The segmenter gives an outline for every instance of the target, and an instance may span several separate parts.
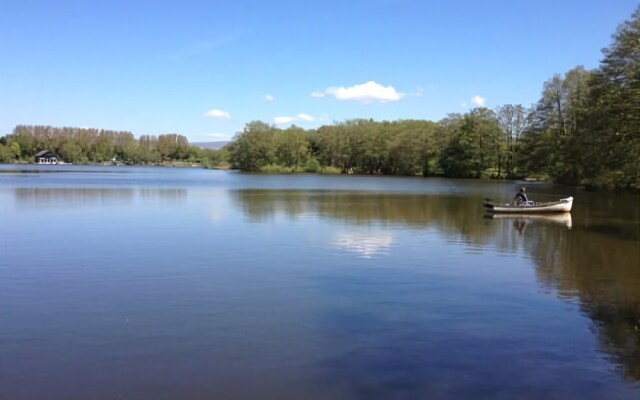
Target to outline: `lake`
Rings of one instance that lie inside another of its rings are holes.
[[[574,195],[571,215],[490,219],[483,213],[483,198],[508,202],[523,183],[413,178],[303,175],[255,175],[223,171],[152,167],[129,167],[1,165],[0,178],[0,398],[10,400],[35,399],[423,399],[640,399],[640,197],[626,194],[588,193],[579,188],[525,183],[530,199],[545,200]]]

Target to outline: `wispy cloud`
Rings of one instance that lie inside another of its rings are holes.
[[[486,98],[477,95],[473,97],[471,101],[477,107],[484,107],[486,102]]]
[[[463,108],[467,108],[468,106],[468,104],[466,102],[462,102],[464,103],[461,103],[461,107]]]
[[[270,95],[271,94],[267,94],[263,97],[265,97],[265,100],[270,102],[274,100],[275,99],[274,96]]]
[[[309,115],[304,113],[299,113],[297,117],[302,120],[309,122],[310,122],[314,121],[314,117],[313,117]]]
[[[320,98],[321,98],[325,97],[325,93],[321,91],[315,91],[311,93],[311,97]]]
[[[282,125],[293,123],[293,122],[298,121],[312,122],[315,121],[315,118],[308,114],[304,113],[301,113],[296,116],[292,117],[293,116],[283,116],[275,117],[273,120],[275,124]]]
[[[320,123],[324,124],[328,124],[332,123],[332,121],[329,115],[330,114],[325,113],[319,116],[318,115],[317,122]]]
[[[345,101],[352,100],[366,102],[376,101],[383,102],[390,102],[397,101],[404,97],[405,93],[398,92],[393,86],[384,86],[374,81],[369,81],[363,84],[359,84],[349,87],[330,87],[325,90],[323,94],[333,95],[336,99]],[[321,97],[319,92],[313,92],[312,96],[317,97]]]
[[[190,44],[179,50],[169,55],[169,59],[177,60],[192,57],[202,53],[212,51],[229,45],[238,42],[241,36],[241,32],[232,32],[209,40],[205,40]]]
[[[229,112],[218,109],[212,109],[204,114],[205,117],[207,117],[219,119],[230,119],[231,117],[230,113]]]
[[[417,97],[422,97],[424,93],[424,89],[420,86],[419,85],[416,89],[415,93],[413,95]]]

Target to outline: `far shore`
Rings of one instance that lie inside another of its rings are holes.
[[[209,166],[198,163],[183,162],[179,161],[174,162],[152,163],[130,164],[118,162],[88,163],[58,163],[52,164],[38,163],[23,161],[15,161],[13,162],[5,163],[0,163],[0,165],[22,165],[45,166],[63,166],[67,165],[88,166],[121,166],[125,167],[136,166],[156,166],[169,167],[192,168],[197,168],[221,170],[227,170],[231,169],[229,163],[224,163],[220,165],[213,166]]]

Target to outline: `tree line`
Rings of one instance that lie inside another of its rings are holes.
[[[471,178],[512,178],[532,173],[526,170],[525,161],[520,155],[525,143],[524,137],[531,124],[531,112],[520,105],[505,105],[494,111],[487,108],[476,108],[464,114],[451,114],[439,122],[421,120],[379,121],[362,119],[352,120],[312,130],[304,130],[296,126],[280,129],[259,121],[249,122],[227,147],[232,165],[236,168],[249,171],[267,171],[302,172],[335,171],[343,173],[395,175],[413,176],[417,175]]]
[[[161,164],[165,162],[179,160],[200,163],[206,166],[217,165],[225,158],[224,152],[208,149],[204,149],[191,145],[186,137],[178,134],[143,135],[136,139],[131,132],[81,128],[19,125],[15,127],[12,134],[0,139],[0,162],[25,161],[32,161],[34,156],[38,151],[46,149],[53,151],[61,157],[65,162],[82,164],[89,163],[118,162],[128,164]]]
[[[126,163],[158,163],[167,160],[194,160],[216,165],[228,159],[232,167],[247,171],[345,173],[507,179],[528,177],[575,185],[640,190],[640,6],[631,17],[619,26],[609,47],[603,50],[603,58],[598,68],[589,71],[579,66],[563,74],[557,74],[542,84],[541,98],[531,107],[514,104],[502,105],[493,110],[481,107],[462,114],[451,114],[437,122],[421,120],[380,121],[357,119],[306,130],[294,125],[284,129],[259,121],[249,122],[222,151],[202,150],[190,145],[184,136],[173,134],[154,136],[145,135],[136,140],[131,133],[90,129],[17,126],[12,134],[0,139],[0,161],[27,159],[43,148],[57,151],[67,162],[101,162],[116,157]]]

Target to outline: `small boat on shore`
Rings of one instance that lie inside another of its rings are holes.
[[[571,211],[573,201],[573,197],[567,197],[569,198],[564,198],[557,201],[540,203],[533,202],[521,205],[516,205],[509,203],[502,205],[494,204],[491,200],[486,199],[483,205],[487,210],[488,212],[501,213],[523,214],[542,213],[565,213]]]

